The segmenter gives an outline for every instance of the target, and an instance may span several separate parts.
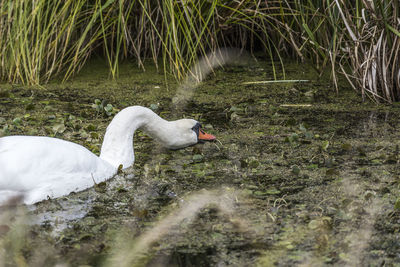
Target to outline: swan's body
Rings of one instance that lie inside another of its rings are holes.
[[[24,202],[28,204],[42,200],[48,197],[56,197],[68,194],[73,191],[79,191],[94,185],[94,181],[99,182],[106,180],[115,174],[116,170],[114,166],[95,155],[84,147],[74,143],[55,138],[45,137],[23,136],[11,136],[9,137],[0,138],[0,203],[11,196],[21,194],[25,196]]]
[[[43,200],[49,197],[57,197],[83,190],[108,179],[115,175],[120,165],[127,168],[133,165],[134,161],[133,138],[134,132],[140,128],[159,141],[168,148],[176,149],[195,144],[200,140],[212,140],[216,137],[202,133],[196,120],[184,119],[170,122],[163,119],[147,108],[135,106],[124,109],[116,115],[108,127],[106,132],[101,150],[100,158],[84,147],[74,143],[56,138],[27,136],[12,136],[0,138],[0,204],[12,196],[23,194],[25,204],[31,204]]]

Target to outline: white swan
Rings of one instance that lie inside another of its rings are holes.
[[[149,109],[141,106],[131,106],[120,111],[113,119],[107,128],[99,157],[94,154],[84,147],[74,143],[56,138],[32,136],[9,136],[0,138],[0,204],[12,196],[24,194],[24,203],[31,204],[45,199],[58,197],[86,189],[115,175],[120,165],[127,168],[133,165],[134,161],[133,138],[134,133],[137,129],[141,129],[156,139],[167,148],[178,149],[195,144],[202,140],[214,140],[215,136],[202,132],[200,123],[191,119],[184,119],[173,121],[166,121]]]

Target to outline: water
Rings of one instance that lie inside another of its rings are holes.
[[[292,265],[375,265],[400,263],[398,233],[399,211],[396,205],[400,194],[399,181],[400,110],[396,107],[382,106],[361,102],[359,97],[343,83],[337,96],[326,77],[320,78],[310,67],[293,64],[287,65],[288,79],[310,80],[310,83],[286,84],[242,85],[243,82],[268,80],[272,77],[266,66],[255,65],[245,67],[227,67],[204,81],[183,108],[177,109],[172,103],[178,83],[168,78],[168,89],[164,83],[164,75],[158,75],[149,67],[145,75],[129,66],[121,69],[121,78],[118,82],[99,77],[85,76],[85,72],[68,84],[49,84],[44,91],[26,87],[10,88],[10,98],[0,100],[0,129],[8,125],[9,134],[28,133],[53,136],[52,126],[63,122],[67,129],[57,136],[82,144],[95,152],[99,151],[102,135],[110,119],[96,112],[91,106],[95,98],[106,99],[116,108],[139,104],[149,107],[156,103],[160,115],[168,119],[190,117],[198,119],[219,141],[175,151],[162,149],[148,137],[139,132],[134,139],[136,160],[133,168],[122,174],[98,191],[92,189],[63,198],[40,203],[27,212],[33,216],[35,236],[27,235],[22,238],[27,245],[24,249],[33,253],[40,246],[54,246],[54,254],[47,257],[61,263],[97,265],[118,255],[129,260],[120,247],[140,248],[140,253],[147,252],[142,262],[152,265],[187,266],[199,264],[206,266],[233,266],[274,264],[283,266]],[[187,200],[205,189],[211,193],[220,187],[233,189],[238,194],[233,198],[230,215],[224,214],[225,205],[209,196],[203,196],[204,203],[182,218],[177,215],[180,210],[191,205]],[[23,118],[18,126],[12,122],[15,117]],[[29,263],[33,259],[26,255],[24,259]],[[162,221],[172,216],[173,221]],[[158,234],[150,239],[149,233]]]

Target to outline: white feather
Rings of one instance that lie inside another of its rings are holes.
[[[0,204],[8,198],[23,193],[25,204],[31,204],[43,200],[49,197],[53,198],[58,197],[86,189],[115,175],[120,164],[125,168],[132,166],[134,162],[133,137],[135,131],[140,127],[169,148],[180,148],[197,143],[197,135],[191,128],[198,122],[194,120],[186,119],[169,122],[161,118],[149,109],[138,106],[134,106],[123,109],[116,115],[108,127],[103,142],[100,158],[82,146],[65,140],[48,137],[20,136],[10,136],[0,138]]]

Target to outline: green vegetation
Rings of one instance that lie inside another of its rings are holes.
[[[312,61],[320,72],[328,68],[338,91],[338,76],[343,74],[354,89],[361,92],[363,98],[369,97],[375,101],[391,102],[400,99],[400,67],[398,51],[400,51],[399,2],[390,0],[320,1],[313,0],[257,1],[188,0],[184,1],[124,0],[77,0],[49,1],[8,0],[0,2],[0,75],[2,79],[13,83],[40,84],[61,73],[65,80],[82,68],[89,57],[100,55],[108,62],[111,77],[118,77],[120,61],[126,59],[135,59],[138,65],[144,69],[144,60],[151,58],[156,65],[162,62],[162,69],[173,73],[180,80],[200,56],[222,47],[234,47],[253,52],[263,51],[264,57],[270,61],[274,78],[279,78],[275,62],[283,66],[283,57],[297,58],[302,61]]]
[[[308,65],[286,64],[287,79],[293,79],[300,74],[311,83],[276,83],[241,85],[242,81],[255,81],[267,73],[272,76],[268,63],[262,62],[248,66],[228,66],[200,84],[191,100],[181,114],[171,107],[178,85],[171,75],[168,90],[162,84],[165,77],[150,64],[146,64],[146,73],[128,64],[121,64],[119,81],[107,79],[107,67],[89,63],[73,80],[63,84],[51,82],[42,87],[3,85],[0,91],[0,129],[7,129],[4,135],[43,135],[54,136],[80,144],[98,154],[106,128],[112,119],[92,104],[106,105],[105,98],[115,111],[132,104],[152,107],[164,118],[171,120],[185,116],[199,120],[208,131],[218,137],[219,142],[198,145],[175,151],[163,149],[139,130],[134,136],[135,166],[119,173],[116,177],[87,190],[56,199],[47,200],[30,207],[0,207],[0,266],[154,266],[158,263],[163,266],[215,266],[222,262],[229,266],[381,266],[383,261],[387,266],[399,266],[400,174],[399,162],[400,132],[400,109],[395,105],[372,105],[361,100],[353,90],[344,90],[337,97],[326,73],[322,78]]]

